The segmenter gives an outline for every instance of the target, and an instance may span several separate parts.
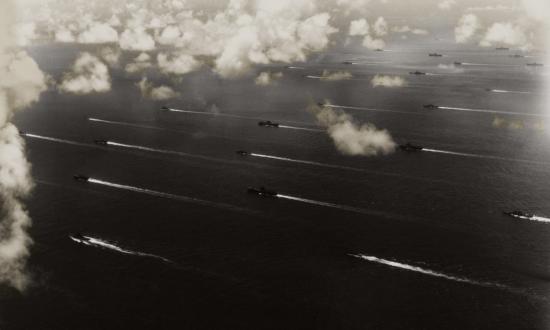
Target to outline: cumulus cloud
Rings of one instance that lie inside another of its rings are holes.
[[[20,290],[24,290],[30,281],[26,269],[26,261],[29,255],[29,247],[32,241],[27,232],[27,228],[31,225],[31,221],[22,201],[30,192],[33,186],[30,170],[30,165],[26,158],[24,142],[20,136],[18,130],[10,121],[14,112],[28,106],[39,99],[40,93],[46,89],[46,78],[34,60],[23,51],[17,51],[16,47],[17,41],[11,32],[14,27],[14,22],[16,3],[11,0],[0,1],[0,74],[1,78],[0,83],[0,201],[1,205],[0,212],[0,282],[10,285]]]
[[[135,73],[143,71],[151,67],[152,67],[151,58],[151,56],[146,53],[143,52],[134,59],[133,62],[128,63],[125,67],[125,71],[129,73]]]
[[[374,31],[376,35],[380,37],[383,36],[387,35],[388,31],[388,25],[386,21],[383,17],[378,17],[373,26]]]
[[[126,29],[120,37],[119,43],[121,48],[125,50],[138,51],[150,51],[155,49],[155,42],[152,36],[146,32],[144,28],[135,28],[133,29]]]
[[[339,71],[331,72],[327,70],[324,70],[322,75],[319,80],[326,81],[334,81],[347,80],[353,78],[353,75],[348,71]]]
[[[309,110],[316,115],[318,123],[322,126],[327,128],[327,132],[334,142],[337,149],[342,153],[346,155],[357,156],[369,156],[386,155],[391,153],[395,150],[396,145],[388,131],[377,129],[373,124],[359,124],[355,122],[351,116],[339,110],[328,107],[319,107],[315,105],[310,105]]]
[[[193,56],[186,54],[178,54],[171,56],[162,53],[157,55],[157,59],[158,65],[160,71],[166,74],[170,74],[183,75],[193,71],[199,68],[201,64]]]
[[[140,82],[135,85],[141,90],[142,97],[153,100],[158,101],[166,100],[178,97],[179,93],[175,91],[169,86],[164,86],[154,87],[152,83],[151,83],[144,77]]]
[[[356,20],[350,22],[349,33],[350,36],[364,36],[369,34],[370,29],[369,24],[367,20],[363,18],[364,19],[360,19]]]
[[[111,89],[111,81],[109,71],[106,65],[97,57],[85,52],[81,54],[73,66],[72,72],[65,74],[62,82],[59,86],[59,89],[64,92],[78,94],[83,94],[106,92]]]
[[[439,64],[438,67],[440,69],[447,70],[454,73],[459,73],[464,72],[464,69],[462,67],[458,66],[457,66],[453,63],[449,64]]]
[[[255,84],[261,86],[267,86],[272,84],[277,80],[281,79],[283,75],[281,72],[276,73],[266,72],[261,72],[257,77],[255,80]]]
[[[372,1],[370,0],[336,0],[336,8],[342,10],[346,16],[352,13],[358,13],[356,12],[362,13],[366,12],[367,8],[367,5]]]
[[[114,43],[118,41],[118,32],[109,25],[102,23],[95,23],[91,25],[84,31],[78,36],[77,41],[80,43],[90,44],[103,43]]]
[[[480,21],[476,15],[472,14],[464,14],[460,19],[457,26],[455,28],[455,39],[457,43],[465,43],[469,41],[474,37],[476,33],[481,27]]]
[[[498,45],[516,46],[526,50],[532,47],[524,29],[522,26],[514,24],[510,22],[504,23],[494,23],[486,32],[482,40],[481,39],[480,45],[486,47],[490,47]]]
[[[375,87],[390,87],[388,88],[402,87],[406,85],[406,80],[398,76],[376,75],[371,81],[372,86]]]
[[[380,49],[384,49],[386,45],[384,40],[374,38],[369,35],[367,35],[364,39],[362,45],[363,43],[363,46],[369,49],[374,50]]]
[[[385,44],[384,40],[371,36],[371,30],[377,36],[382,36],[387,35],[388,31],[388,27],[387,23],[383,17],[379,17],[371,29],[367,20],[363,18],[357,20],[351,21],[348,31],[348,35],[351,37],[363,37],[362,45],[366,48],[372,50],[381,49],[385,48]]]
[[[76,38],[73,32],[67,28],[65,27],[61,27],[56,31],[55,32],[55,41],[63,43],[69,43],[76,42]]]
[[[105,47],[101,49],[100,54],[101,58],[112,67],[114,67],[118,66],[121,54],[120,50],[116,48],[110,47]]]
[[[36,39],[38,36],[36,32],[36,24],[33,22],[28,22],[26,23],[18,24],[15,31],[17,39],[17,45],[21,47],[24,47],[30,45],[34,39]]]
[[[449,10],[456,5],[456,0],[444,0],[438,3],[438,8],[442,10]]]

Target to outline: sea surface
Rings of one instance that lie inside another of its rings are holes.
[[[30,231],[34,243],[29,263],[34,285],[24,294],[5,287],[0,289],[0,329],[27,329],[547,329],[550,324],[550,224],[543,220],[550,216],[550,110],[544,102],[548,67],[526,67],[526,63],[544,61],[536,54],[529,58],[511,58],[515,52],[486,49],[460,50],[449,48],[406,48],[383,52],[348,50],[316,54],[306,63],[264,66],[238,79],[224,81],[206,69],[183,76],[175,86],[182,96],[166,103],[143,100],[136,85],[142,75],[127,75],[122,67],[111,70],[113,88],[109,93],[81,96],[61,94],[53,90],[44,93],[39,103],[15,116],[16,125],[24,132],[36,187],[26,204],[34,223]],[[397,143],[415,143],[431,150],[413,153],[399,151],[384,157],[343,156],[307,107],[325,100],[339,106],[359,124],[369,123],[389,131]],[[58,81],[83,48],[45,45],[29,49],[42,69]],[[402,76],[408,85],[398,88],[372,87],[370,81],[375,74]],[[325,71],[347,70],[355,76],[352,80],[330,81],[305,78]],[[261,71],[283,72],[283,77],[270,87],[256,86],[253,79]],[[261,198],[245,193],[249,187],[265,186],[279,193],[281,198]],[[502,213],[518,209],[538,215],[542,221],[514,219]],[[300,129],[258,127],[258,120],[269,120]],[[152,70],[149,79],[156,84],[171,82]],[[89,183],[73,181],[73,174],[83,174],[95,180]],[[272,157],[238,156],[237,149]],[[94,145],[96,138],[124,145]],[[159,111],[162,106],[193,112]],[[445,57],[427,57],[433,51],[441,52]],[[432,75],[409,75],[417,69]],[[426,103],[447,108],[424,109]],[[443,67],[457,61],[468,64]],[[77,232],[89,239],[79,241]]]

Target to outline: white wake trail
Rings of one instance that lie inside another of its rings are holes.
[[[173,194],[142,188],[110,182],[92,178],[89,178],[87,182],[89,183],[96,184],[113,188],[129,191],[145,194],[158,197],[181,201],[191,203],[207,206],[226,209],[239,212],[247,213],[251,213],[252,211],[235,206],[223,203],[214,202],[186,196]]]
[[[385,172],[370,170],[363,168],[345,166],[318,162],[305,160],[295,159],[284,157],[255,153],[250,153],[249,156],[254,157],[294,163],[315,166],[327,168],[335,169],[358,172],[377,175],[392,177],[402,178],[406,178],[412,180],[443,183],[452,185],[456,185],[458,183],[442,180],[432,179],[406,175],[395,173]]]
[[[339,105],[329,104],[323,104],[322,107],[338,108],[354,110],[367,111],[381,112],[398,113],[412,115],[424,115],[424,113],[418,113],[403,111],[385,109],[375,108],[364,107],[352,106]]]
[[[488,287],[498,288],[503,289],[511,289],[507,286],[499,283],[491,282],[479,281],[463,277],[447,274],[424,268],[381,258],[360,254],[350,254],[350,256],[371,262],[380,264],[395,268],[419,273],[430,276],[442,278],[453,281],[457,282],[466,283],[479,286]]]
[[[483,113],[499,114],[508,115],[529,116],[534,117],[549,117],[549,115],[540,114],[528,113],[515,112],[503,111],[487,109],[475,109],[467,108],[455,107],[439,106],[436,108],[440,109],[458,111],[472,112]]]
[[[531,219],[531,220],[540,222],[549,223],[550,223],[550,218],[543,217],[539,216],[533,216]]]
[[[207,116],[218,117],[222,117],[239,119],[250,120],[263,120],[263,118],[257,117],[244,116],[224,113],[209,112],[190,110],[177,109],[171,108],[167,108],[169,109],[165,111],[168,111],[178,113],[194,114]],[[307,123],[295,121],[284,121],[288,123],[299,124],[309,124]]]
[[[520,159],[509,158],[496,156],[477,154],[457,152],[441,150],[435,149],[425,148],[421,151],[443,154],[452,155],[466,157],[497,160],[508,161],[527,163],[533,164],[544,165],[548,165],[548,162],[543,162],[530,160]]]
[[[42,140],[59,143],[67,144],[71,145],[88,147],[92,147],[92,145],[84,143],[77,142],[63,139],[61,139],[34,134],[28,133],[23,133],[22,135],[30,138]]]
[[[285,129],[300,130],[314,132],[327,132],[324,130],[320,129],[316,129],[310,128],[300,127],[285,125],[280,125],[277,127]]]
[[[202,111],[188,110],[169,108],[167,111],[179,113],[195,114],[209,116],[220,117],[224,117],[242,119],[256,119],[258,118],[244,116],[229,114],[224,113],[208,112]]]
[[[93,246],[103,248],[125,254],[136,256],[144,257],[148,257],[161,260],[168,263],[173,263],[172,261],[164,257],[153,254],[136,251],[128,250],[120,247],[112,243],[100,239],[87,236],[82,236],[82,238],[75,237],[70,235],[71,240],[75,241],[75,242],[89,246]]]
[[[165,131],[176,131],[177,133],[177,130],[159,127],[148,125],[137,124],[125,122],[107,120],[95,118],[88,118],[89,121],[107,124],[113,125],[130,127],[156,130]]]
[[[344,166],[329,164],[312,161],[302,160],[289,158],[270,155],[255,153],[250,153],[250,157],[255,157],[276,160],[290,162],[301,164],[303,164],[324,167],[329,168],[349,170],[358,171],[363,171],[362,169]]]
[[[460,64],[466,66],[486,66],[503,67],[518,67],[521,65],[515,65],[501,64],[497,64],[479,63],[474,63],[464,62]]]
[[[302,198],[281,194],[277,194],[276,197],[278,198],[290,200],[304,203],[314,205],[332,208],[343,210],[356,213],[367,214],[371,214],[372,212],[359,208],[348,206],[331,203]]]
[[[501,94],[505,93],[520,94],[536,94],[532,92],[520,91],[511,91],[507,90],[491,89],[490,92],[497,93],[501,93]]]

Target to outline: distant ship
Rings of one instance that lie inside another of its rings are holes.
[[[171,109],[166,106],[162,106],[160,109],[163,111],[168,111]]]
[[[424,147],[416,145],[414,145],[410,143],[407,143],[403,145],[399,145],[399,148],[403,151],[412,152],[416,152],[421,151],[425,148]]]
[[[509,216],[512,217],[521,219],[530,220],[534,218],[534,214],[529,213],[517,210],[513,211],[503,212],[504,214]]]
[[[73,176],[73,179],[80,182],[88,182],[90,178],[86,176],[78,174]]]
[[[374,50],[378,52],[382,52],[385,50],[378,48]]]
[[[241,156],[249,156],[250,154],[250,152],[241,150],[235,152],[237,153],[237,154]]]
[[[341,63],[348,65],[352,65],[355,63],[351,61],[345,61]]]
[[[250,187],[247,189],[247,193],[256,195],[260,197],[272,198],[277,197],[278,192],[269,190],[264,187],[256,188]]]
[[[104,140],[94,140],[94,143],[97,145],[103,146],[107,146],[108,145],[108,141]]]
[[[427,104],[427,105],[422,106],[427,109],[436,109],[440,108],[436,105],[431,104]]]
[[[414,75],[426,75],[426,73],[424,72],[419,71],[415,71],[413,72],[409,72],[409,74]]]
[[[509,48],[507,47],[496,47],[495,50],[509,50]]]
[[[432,57],[441,57],[444,55],[437,53],[430,53],[429,56]]]
[[[455,61],[453,64],[457,66],[459,66],[464,65],[462,64],[464,63]]]
[[[279,123],[277,123],[267,120],[269,121],[262,121],[258,122],[258,125],[262,127],[270,127],[277,128],[279,127]]]
[[[539,67],[545,66],[541,63],[528,63],[525,65],[530,66],[541,66]]]
[[[519,54],[512,54],[514,55],[509,55],[509,57],[516,58],[523,58],[526,56]]]

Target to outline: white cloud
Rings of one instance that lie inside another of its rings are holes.
[[[151,56],[146,53],[143,52],[134,59],[133,62],[128,63],[125,67],[125,71],[129,73],[135,73],[143,71],[151,67],[152,67],[151,58]]]
[[[374,24],[373,27],[375,34],[380,37],[383,36],[387,35],[388,31],[388,25],[386,21],[383,17],[378,17],[378,18]]]
[[[170,74],[183,75],[193,71],[200,67],[200,63],[192,56],[185,54],[178,54],[174,56],[170,56],[162,53],[157,55],[157,60],[160,71],[166,74]]]
[[[372,86],[375,87],[390,87],[388,88],[402,87],[406,85],[406,81],[402,78],[398,76],[376,75],[371,81]]]
[[[144,77],[140,82],[135,85],[140,89],[140,90],[143,97],[157,101],[161,101],[170,99],[178,97],[180,93],[178,93],[168,86],[163,86],[155,87],[150,83],[148,82],[147,78]]]
[[[350,72],[346,71],[341,71],[331,72],[327,70],[324,70],[322,75],[320,79],[324,81],[333,81],[348,80],[352,78],[353,78],[353,76]]]
[[[528,16],[536,20],[541,21],[546,21],[547,24],[550,17],[550,2],[547,0],[521,0],[521,4]]]
[[[457,0],[444,0],[438,3],[438,8],[442,10],[449,10],[457,4],[456,1]]]
[[[465,43],[469,41],[474,37],[476,33],[481,27],[481,25],[477,16],[473,14],[464,14],[460,19],[457,26],[455,28],[455,41],[458,43]]]
[[[82,53],[73,65],[72,72],[65,74],[62,82],[59,86],[59,89],[64,92],[78,94],[87,94],[95,92],[108,92],[111,88],[111,80],[107,66],[96,57],[88,53]]]
[[[281,79],[283,75],[281,72],[276,73],[266,72],[261,72],[257,77],[255,80],[255,84],[261,86],[267,86],[272,84],[277,80]]]
[[[36,39],[38,36],[36,32],[36,24],[33,22],[27,22],[29,23],[24,23],[18,24],[16,28],[17,44],[18,46],[23,47],[30,45],[34,39]]]
[[[532,46],[529,41],[525,31],[520,25],[516,25],[509,22],[503,23],[495,23],[488,29],[480,43],[481,46],[488,47],[503,45],[511,46],[515,46],[519,47],[523,49],[530,49]]]
[[[369,25],[367,20],[363,18],[364,19],[360,19],[352,21],[351,21],[349,29],[349,35],[352,36],[364,36],[369,34]]]
[[[118,41],[118,32],[111,27],[110,25],[102,23],[93,23],[88,29],[84,31],[79,35],[77,39],[79,43],[114,43]]]
[[[56,32],[55,30],[55,41],[65,43],[69,43],[76,42],[76,38],[73,32],[70,30],[64,27],[60,27]]]
[[[386,45],[384,41],[385,40],[372,38],[370,35],[368,35],[364,38],[363,42],[363,46],[369,49],[373,50],[380,49],[384,49]]]
[[[114,67],[118,66],[121,54],[120,50],[117,48],[109,47],[105,47],[101,49],[100,54],[102,59],[112,67]]]
[[[346,155],[357,156],[367,156],[386,155],[391,153],[395,150],[396,145],[388,131],[377,129],[373,124],[364,124],[362,125],[355,123],[352,117],[342,111],[327,107],[310,106],[310,110],[316,115],[317,120],[320,125],[326,127],[329,134],[333,140],[337,149],[342,153]]]
[[[126,29],[120,37],[119,43],[121,48],[125,50],[138,51],[150,51],[155,49],[155,42],[152,36],[146,32],[144,28],[136,28],[134,29]]]
[[[34,60],[24,51],[17,50],[17,37],[12,33],[15,26],[15,22],[17,3],[11,0],[1,0],[0,5],[0,78],[0,134],[0,278],[0,282],[10,285],[19,290],[24,290],[30,282],[26,269],[26,262],[29,255],[29,246],[33,243],[27,231],[31,224],[31,220],[21,200],[28,196],[33,186],[30,170],[30,164],[26,159],[24,142],[20,136],[18,130],[10,121],[15,112],[28,106],[39,99],[40,95],[46,88],[46,78]]]

